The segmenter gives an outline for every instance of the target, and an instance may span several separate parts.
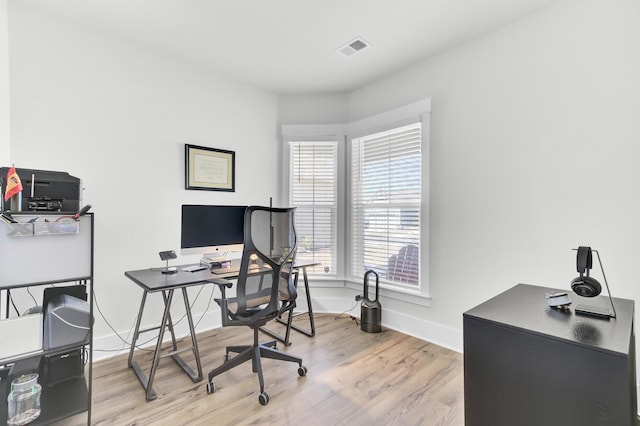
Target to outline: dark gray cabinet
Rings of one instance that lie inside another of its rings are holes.
[[[589,300],[570,293],[573,303],[569,312],[549,308],[544,295],[557,289],[519,284],[463,314],[464,334],[464,393],[466,426],[581,425],[637,425],[636,374],[634,320],[634,302],[630,300],[613,298],[618,318],[604,319],[574,314],[574,307],[578,303],[604,307],[610,306],[608,298],[603,295]]]

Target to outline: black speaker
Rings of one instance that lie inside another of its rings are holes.
[[[584,246],[579,246],[577,253],[577,257],[576,261],[577,271],[580,275],[571,281],[571,287],[574,292],[580,296],[585,297],[594,297],[599,295],[602,290],[601,284],[594,278],[589,276],[589,272],[592,267],[592,251],[590,247]]]

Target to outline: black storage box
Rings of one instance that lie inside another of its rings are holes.
[[[42,367],[42,381],[43,385],[49,387],[65,381],[83,376],[83,364],[82,349],[79,348],[62,354],[50,355],[44,357]]]

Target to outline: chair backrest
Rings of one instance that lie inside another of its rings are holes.
[[[297,295],[292,271],[297,245],[294,223],[294,208],[278,208],[250,206],[245,210],[244,231],[244,247],[236,290],[235,319],[247,323],[263,323],[294,307]]]

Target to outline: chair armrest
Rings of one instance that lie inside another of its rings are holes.
[[[224,327],[229,324],[232,318],[229,317],[229,303],[226,294],[226,288],[230,288],[233,286],[232,282],[223,278],[211,278],[206,281],[213,284],[218,286],[221,292],[222,298],[220,299],[215,299],[216,303],[218,303],[222,310],[222,323]]]
[[[223,286],[227,288],[231,288],[234,284],[232,282],[223,278],[211,278],[206,281],[217,285],[222,287]]]

